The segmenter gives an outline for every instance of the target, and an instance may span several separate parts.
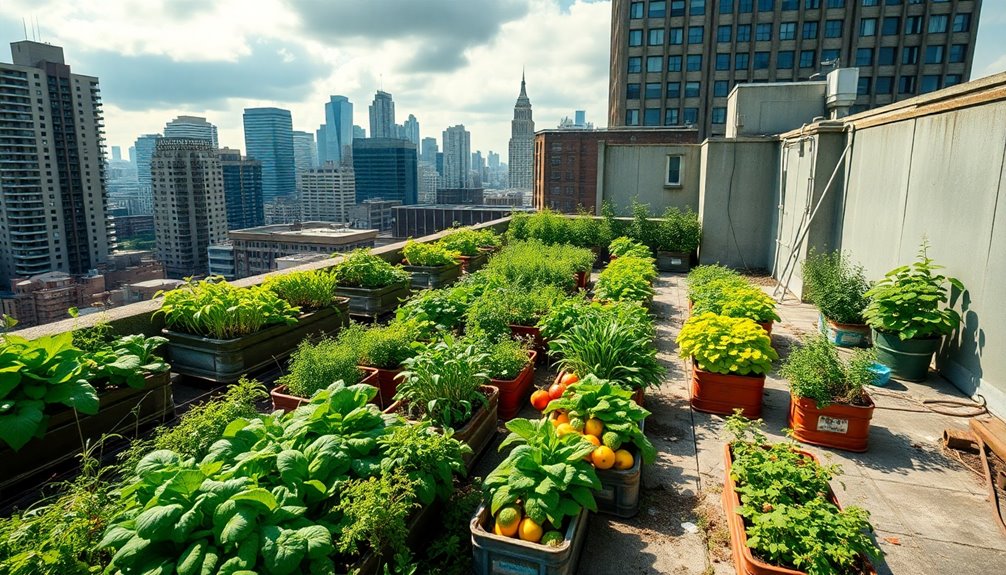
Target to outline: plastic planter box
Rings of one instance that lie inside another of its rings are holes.
[[[867,452],[870,424],[875,407],[871,398],[867,395],[868,405],[863,406],[833,403],[823,408],[819,408],[815,400],[797,397],[791,394],[788,419],[789,428],[793,430],[793,437],[802,442],[854,452]]]
[[[455,263],[437,267],[421,266],[403,265],[403,269],[412,273],[411,285],[412,289],[417,290],[429,288],[436,289],[448,286],[461,276],[461,263]]]
[[[292,411],[301,405],[308,403],[311,399],[288,394],[286,385],[279,385],[270,391],[273,410],[277,410]],[[377,387],[378,379],[377,369],[358,366],[360,370],[364,372],[364,375],[358,383],[362,384],[366,384]],[[374,402],[378,401],[378,396],[375,396]]]
[[[656,251],[656,266],[659,271],[664,272],[687,273],[690,268],[690,260],[691,254],[682,252]]]
[[[371,319],[375,319],[395,310],[401,301],[409,297],[410,291],[409,283],[405,281],[380,288],[345,287],[339,286],[336,290],[336,295],[349,298],[349,314],[353,316],[359,316]]]
[[[577,564],[586,537],[589,514],[585,509],[570,520],[566,529],[563,544],[557,547],[550,547],[513,538],[496,535],[490,530],[491,517],[488,509],[483,503],[476,511],[470,523],[473,551],[473,572],[477,575],[574,575],[578,573]]]
[[[744,416],[751,419],[760,417],[762,408],[762,398],[765,380],[765,375],[745,376],[747,375],[721,374],[700,370],[693,361],[690,400],[691,407],[698,411],[722,415],[732,415],[735,409],[741,409]]]
[[[507,421],[517,416],[524,404],[533,384],[535,368],[535,363],[538,353],[532,349],[529,353],[529,361],[514,380],[504,380],[490,379],[490,385],[499,389],[499,401],[498,416],[500,420]]]

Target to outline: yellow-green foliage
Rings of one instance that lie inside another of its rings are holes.
[[[698,315],[694,315],[685,323],[676,340],[679,346],[682,357],[694,359],[699,369],[720,374],[755,375],[767,373],[771,369],[773,361],[778,359],[778,355],[772,347],[770,338],[766,331],[751,319],[726,317],[712,313],[703,313]]]

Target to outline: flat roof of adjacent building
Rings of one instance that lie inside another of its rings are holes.
[[[348,228],[344,225],[327,222],[303,222],[294,224],[278,224],[228,231],[229,240],[262,241],[272,242],[291,241],[309,243],[322,243],[343,244],[375,237],[379,230],[364,230]]]
[[[442,209],[447,210],[462,210],[469,211],[482,210],[505,211],[535,211],[535,207],[526,206],[487,205],[449,204],[417,204],[413,205],[408,205],[396,206],[392,209],[399,210]]]
[[[177,287],[177,286],[185,283],[185,280],[161,278],[162,279],[154,279],[128,284],[129,287],[138,288],[157,288],[170,286],[171,287]]]

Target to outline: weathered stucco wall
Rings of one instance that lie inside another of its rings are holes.
[[[608,145],[601,143],[598,150],[598,173],[599,199],[612,202],[618,213],[628,213],[633,199],[650,205],[651,213],[658,215],[670,206],[698,211],[700,171],[701,167],[699,146],[692,144],[666,145]],[[682,155],[682,181],[680,186],[666,186],[667,157],[672,155]]]

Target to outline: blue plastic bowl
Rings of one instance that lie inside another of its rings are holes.
[[[873,363],[869,369],[874,375],[873,385],[881,387],[885,386],[889,383],[891,375],[891,369],[883,364],[877,363]]]

